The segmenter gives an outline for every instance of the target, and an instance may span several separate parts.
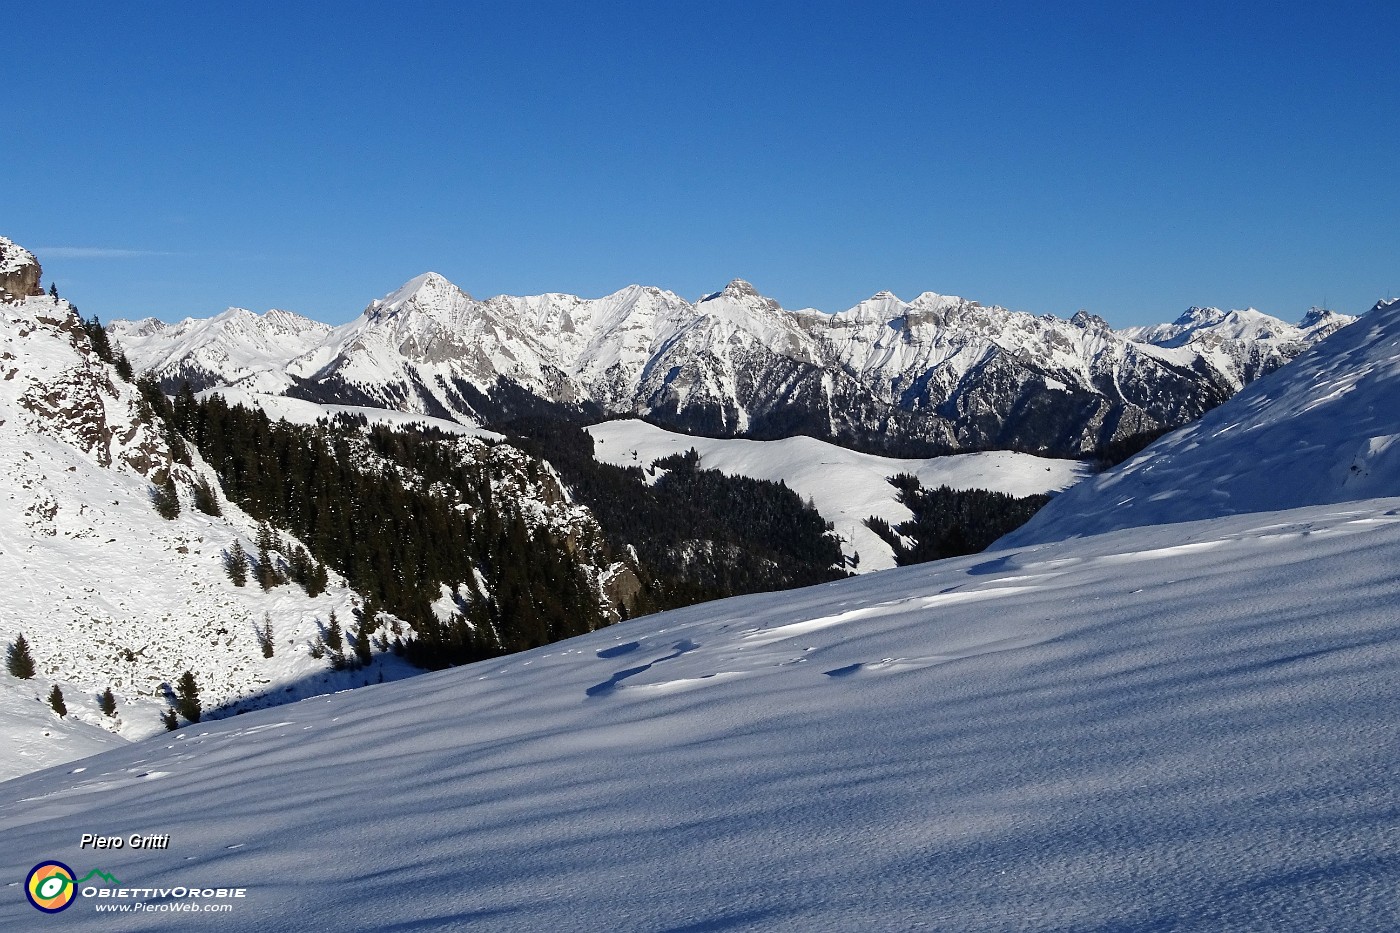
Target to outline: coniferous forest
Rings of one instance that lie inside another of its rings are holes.
[[[312,590],[325,587],[325,567],[338,571],[368,602],[356,632],[370,638],[380,609],[410,624],[377,636],[420,666],[436,668],[526,649],[596,629],[614,619],[737,594],[805,585],[845,576],[840,548],[823,519],[785,485],[702,470],[693,452],[657,463],[662,478],[649,484],[643,470],[602,465],[592,459],[592,437],[575,425],[543,421],[515,426],[530,433],[510,442],[519,451],[428,430],[396,430],[348,416],[312,425],[292,425],[213,395],[199,400],[186,385],[170,400],[153,380],[142,379],[142,396],[180,460],[188,443],[217,472],[224,494],[259,521],[297,536],[309,551],[281,544],[273,530],[259,536],[257,557],[243,553],[230,561],[230,579],[269,587],[289,579]],[[576,500],[592,509],[604,540],[579,542],[532,523],[500,486],[514,469],[535,483],[547,478],[546,456]],[[610,605],[578,551],[591,548],[603,561],[625,558],[639,585]],[[445,586],[455,587],[455,611],[445,620],[432,610]],[[280,569],[268,554],[290,552]]]
[[[702,468],[694,451],[659,460],[649,470],[601,463],[595,459],[593,437],[576,424],[545,418],[521,418],[501,425],[518,447],[553,464],[575,496],[595,513],[614,549],[634,546],[643,568],[644,611],[655,611],[738,594],[806,586],[846,576],[844,557],[830,527],[816,510],[783,483],[733,476]]]
[[[871,516],[865,524],[892,547],[897,563],[901,566],[980,552],[1001,536],[1021,526],[1049,501],[1050,496],[1034,495],[1022,498],[983,489],[956,490],[944,485],[927,490],[913,474],[899,474],[888,480],[899,492],[898,500],[913,512],[913,518],[892,527],[883,519]]]

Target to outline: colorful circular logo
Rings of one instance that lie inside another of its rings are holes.
[[[76,895],[75,876],[71,868],[61,862],[47,861],[34,866],[26,880],[26,894],[29,901],[36,909],[49,913],[57,913],[70,906]]]

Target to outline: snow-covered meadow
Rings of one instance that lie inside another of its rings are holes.
[[[945,485],[959,489],[981,488],[1018,496],[1062,491],[1092,473],[1084,461],[1046,458],[1006,451],[984,452],[920,459],[894,459],[851,450],[806,436],[767,441],[700,437],[675,433],[640,420],[630,419],[604,422],[587,428],[595,442],[595,457],[602,462],[648,469],[654,460],[694,448],[701,457],[701,467],[733,475],[783,482],[805,499],[810,499],[824,519],[832,523],[848,558],[859,555],[858,572],[886,569],[896,565],[891,547],[863,523],[873,515],[896,525],[909,519],[913,513],[897,500],[897,490],[888,483],[888,478],[899,473],[915,474],[927,489]]]
[[[180,929],[263,930],[722,930],[1388,929],[1400,922],[1400,624],[1400,498],[1148,528],[904,568],[802,590],[727,600],[645,618],[516,656],[207,723],[0,785],[0,817],[11,896],[0,901],[0,926],[25,929],[38,918],[15,886],[41,858],[115,873],[126,886],[237,885],[249,890],[231,914],[179,916]],[[62,917],[66,929],[147,930],[172,917],[100,914],[83,898]],[[78,849],[81,834],[171,833],[170,850],[95,853]]]

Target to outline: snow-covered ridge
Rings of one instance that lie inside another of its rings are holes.
[[[1400,494],[1400,332],[1400,300],[1382,302],[1352,325],[1336,331],[1284,368],[1258,380],[1198,422],[1159,440],[1133,459],[1066,492],[1002,543],[1009,545],[1244,512],[1274,510]]]
[[[927,292],[907,303],[886,290],[839,314],[784,309],[741,279],[693,304],[668,291],[635,285],[596,300],[558,294],[477,299],[436,273],[425,273],[369,305],[358,319],[335,329],[305,323],[279,332],[257,317],[243,322],[262,335],[188,321],[169,329],[117,321],[111,329],[135,364],[174,384],[186,378],[198,387],[231,385],[337,403],[378,406],[477,423],[518,415],[524,396],[597,415],[638,415],[692,432],[718,436],[776,437],[804,434],[866,446],[942,452],[1006,447],[1076,455],[1135,433],[1188,422],[1227,397],[1242,384],[1303,349],[1323,326],[1274,339],[1266,326],[1235,334],[1223,350],[1217,322],[1208,341],[1201,321],[1187,340],[1185,323],[1170,334],[1119,334],[1096,316],[1081,313],[1066,321]]]

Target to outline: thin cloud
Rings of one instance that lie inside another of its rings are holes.
[[[41,261],[45,258],[76,259],[132,259],[186,255],[181,253],[167,251],[92,247],[55,246],[57,247],[40,247],[32,250]]]

